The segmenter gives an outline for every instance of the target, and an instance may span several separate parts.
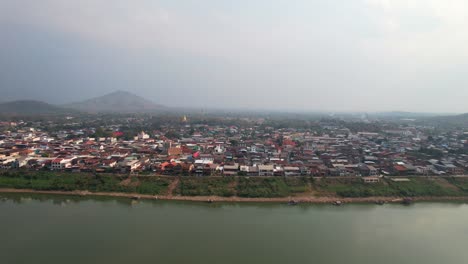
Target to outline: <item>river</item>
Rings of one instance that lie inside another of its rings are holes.
[[[169,264],[204,263],[257,263],[332,263],[361,264],[365,263],[394,264],[466,263],[468,256],[468,205],[461,203],[419,203],[409,206],[395,204],[379,205],[349,204],[339,207],[328,205],[309,205],[289,206],[281,204],[209,204],[190,202],[158,201],[132,201],[128,199],[85,198],[24,194],[0,194],[0,263],[46,263],[50,264],[75,263],[156,263]]]

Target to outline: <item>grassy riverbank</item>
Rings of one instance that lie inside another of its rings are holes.
[[[463,196],[468,194],[454,184],[461,180],[454,178],[423,178],[411,177],[408,182],[395,182],[389,179],[384,179],[380,182],[371,184],[365,183],[359,178],[327,178],[321,179],[314,184],[318,194],[320,195],[335,194],[342,197],[361,197],[384,196],[410,197],[425,196]]]
[[[422,178],[413,177],[407,182],[395,182],[389,179],[382,179],[380,183],[364,184],[360,178],[346,178],[276,177],[201,177],[145,176],[114,175],[100,174],[70,173],[42,171],[38,172],[24,171],[5,171],[0,173],[0,189],[7,190],[24,190],[42,192],[57,192],[62,193],[73,192],[77,194],[117,194],[130,197],[137,195],[170,199],[195,200],[211,199],[216,200],[236,200],[281,201],[289,199],[313,200],[344,199],[367,200],[378,199],[392,200],[404,197],[414,197],[455,198],[463,199],[468,196],[468,178]]]
[[[149,194],[153,195],[162,194],[166,194],[169,185],[173,179],[162,177],[154,177],[136,176],[130,177],[126,176],[78,173],[63,173],[43,171],[35,172],[29,172],[11,171],[9,172],[4,172],[0,174],[0,188],[31,189],[41,191],[67,191],[84,190],[92,192],[111,192],[132,193]]]

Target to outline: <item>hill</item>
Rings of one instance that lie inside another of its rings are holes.
[[[399,118],[413,118],[430,117],[439,116],[442,114],[435,113],[415,112],[396,111],[393,111],[389,112],[379,112],[368,114],[370,115],[378,117],[382,117]]]
[[[136,95],[129,92],[123,91],[117,91],[112,93],[102,96],[90,99],[80,102],[65,105],[65,107],[81,111],[89,112],[93,113],[102,112],[135,113],[152,112],[163,109],[164,106],[156,104],[148,100]]]
[[[435,125],[441,127],[459,127],[468,128],[468,113],[463,114],[446,116],[444,116],[434,117],[427,120],[426,121],[433,125]]]
[[[3,114],[10,115],[14,114],[21,115],[30,115],[53,114],[60,114],[70,112],[68,109],[52,105],[41,101],[29,100],[19,100],[15,101],[0,103],[0,113]]]

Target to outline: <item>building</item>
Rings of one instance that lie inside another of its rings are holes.
[[[234,176],[238,174],[239,170],[239,166],[238,164],[235,164],[231,165],[224,165],[223,168],[223,175],[230,176]]]
[[[284,174],[284,176],[299,176],[301,175],[301,171],[299,167],[291,166],[286,166],[283,168]]]
[[[138,136],[138,140],[143,140],[148,139],[151,137],[143,131],[142,131],[138,134],[137,138]]]
[[[273,176],[274,174],[274,166],[272,165],[258,165],[258,175],[261,176]]]
[[[55,158],[57,159],[53,159],[51,163],[51,170],[63,170],[67,168],[71,168],[72,164],[72,162],[73,158]]]
[[[380,182],[380,178],[379,177],[375,177],[369,176],[367,177],[362,177],[363,182],[366,183],[378,183]]]

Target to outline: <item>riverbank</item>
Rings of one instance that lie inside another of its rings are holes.
[[[396,181],[391,177],[380,178],[378,183],[365,183],[360,177],[348,178],[277,177],[248,177],[236,176],[232,177],[148,176],[122,175],[109,175],[40,171],[35,172],[27,171],[11,171],[0,173],[0,190],[7,192],[29,192],[51,194],[109,196],[139,199],[153,199],[186,201],[255,202],[275,202],[284,203],[292,200],[304,203],[331,203],[337,201],[348,203],[400,202],[406,197],[410,197],[415,201],[468,200],[468,178],[452,177],[412,177],[402,181]]]
[[[135,193],[100,192],[78,191],[44,191],[28,189],[20,189],[0,188],[0,193],[37,194],[60,195],[66,195],[86,197],[98,196],[107,197],[113,197],[134,199],[157,200],[190,201],[199,202],[237,202],[242,203],[246,202],[251,203],[286,203],[292,200],[299,203],[323,204],[332,203],[339,201],[343,203],[373,203],[377,202],[396,203],[401,203],[405,199],[401,197],[366,197],[346,198],[335,196],[322,196],[324,197],[308,196],[282,197],[276,198],[256,198],[234,197],[206,196],[183,196],[161,195],[147,195]],[[435,202],[440,201],[468,201],[468,197],[452,196],[440,197],[423,196],[419,197],[411,197],[412,201],[431,201]]]

